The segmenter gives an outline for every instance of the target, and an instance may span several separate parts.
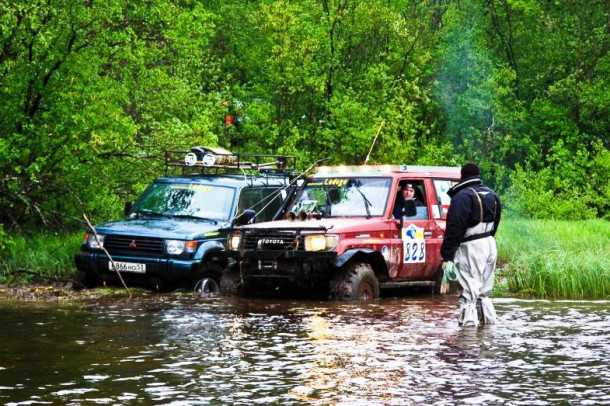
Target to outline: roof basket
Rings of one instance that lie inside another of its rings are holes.
[[[294,173],[296,164],[296,157],[288,155],[250,154],[236,154],[221,148],[211,147],[194,146],[188,152],[180,151],[165,151],[165,159],[166,175],[171,167],[181,167],[184,173],[258,173],[284,175]]]

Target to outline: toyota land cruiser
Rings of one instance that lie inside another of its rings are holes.
[[[315,294],[322,294],[334,300],[371,300],[378,297],[381,289],[408,286],[430,286],[439,292],[442,278],[440,250],[446,223],[445,219],[450,200],[446,191],[459,180],[460,170],[456,167],[412,166],[386,166],[366,165],[358,167],[321,167],[309,177],[296,196],[283,220],[242,226],[234,229],[227,240],[227,256],[234,259],[220,278],[220,291],[228,295],[240,295],[248,293],[255,287],[299,289]],[[415,189],[415,198],[404,200],[398,190],[408,183]]]

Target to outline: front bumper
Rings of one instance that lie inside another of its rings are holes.
[[[315,284],[316,282],[329,280],[332,275],[333,264],[338,254],[333,251],[317,251],[319,252],[290,250],[284,251],[262,250],[248,250],[246,251],[227,251],[226,255],[230,258],[236,260],[243,280],[251,282],[274,281],[307,285]]]
[[[125,262],[143,264],[147,265],[145,273],[120,272],[122,277],[129,280],[156,283],[160,281],[165,284],[190,280],[201,267],[201,260],[146,257],[141,257],[113,255],[112,259],[116,262]],[[116,271],[109,268],[109,259],[104,253],[80,251],[75,254],[74,259],[75,265],[78,270],[87,274],[96,276],[103,280],[111,280],[117,277]]]

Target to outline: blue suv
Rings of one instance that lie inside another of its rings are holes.
[[[293,170],[296,158],[290,156],[247,154],[233,154],[224,150],[205,147],[194,147],[182,158],[175,158],[176,152],[165,153],[166,172],[173,167],[182,168],[182,175],[157,178],[134,203],[128,202],[125,207],[125,218],[97,225],[87,231],[80,251],[75,254],[76,280],[86,287],[93,287],[103,283],[117,284],[122,279],[126,284],[143,286],[159,290],[167,290],[180,287],[208,293],[218,291],[218,282],[226,263],[226,257],[218,254],[225,248],[229,227],[274,220],[284,215],[288,198],[294,193],[298,176]]]

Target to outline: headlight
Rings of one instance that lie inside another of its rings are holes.
[[[170,240],[166,240],[165,245],[166,243],[166,250],[167,254],[172,255],[179,255],[184,252],[188,253],[192,253],[196,251],[197,247],[197,241]]]
[[[93,233],[86,233],[85,236],[85,244],[91,249],[99,249],[103,248],[105,235],[99,234],[97,234],[97,242],[95,236]],[[99,240],[99,245],[98,243]]]
[[[330,250],[334,249],[337,245],[339,240],[339,235],[313,235],[305,237],[305,250],[310,251],[317,251]]]
[[[241,234],[239,233],[234,233],[229,236],[227,246],[228,250],[238,250],[239,248],[241,238]]]
[[[185,241],[177,240],[167,240],[166,243],[166,252],[170,255],[180,255],[184,251],[185,245]]]

